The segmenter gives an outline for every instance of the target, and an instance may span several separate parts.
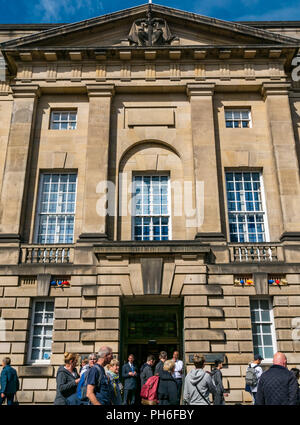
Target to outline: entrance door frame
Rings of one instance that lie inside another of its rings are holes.
[[[164,304],[160,299],[160,303],[155,304],[143,303],[138,304],[122,303],[121,314],[120,350],[120,365],[123,365],[127,360],[127,347],[131,344],[146,344],[150,343],[148,338],[127,339],[128,319],[128,312],[141,312],[152,311],[153,313],[167,310],[171,312],[175,312],[177,317],[177,338],[171,337],[169,338],[165,337],[155,339],[157,345],[168,344],[174,344],[178,345],[178,350],[181,359],[184,354],[184,347],[183,340],[184,336],[183,327],[183,299],[179,299],[177,303],[168,304],[168,298]]]

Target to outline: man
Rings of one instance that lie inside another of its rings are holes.
[[[87,375],[88,371],[92,368],[97,361],[98,360],[97,355],[96,353],[91,353],[88,357],[88,364],[84,365],[81,370],[80,375],[80,380],[77,387],[77,397],[81,400],[83,404],[87,404],[88,403],[88,399],[82,399],[82,386],[87,384],[86,383]]]
[[[1,373],[0,402],[1,406],[7,398],[7,405],[13,405],[14,396],[19,389],[19,381],[16,370],[10,366],[12,360],[8,357],[5,357],[2,361],[2,366],[3,368]]]
[[[152,375],[153,377],[153,372],[152,368],[155,362],[155,359],[153,355],[148,355],[147,360],[147,362],[142,366],[140,375],[141,383],[141,388]]]
[[[161,351],[159,355],[159,361],[156,366],[155,369],[155,375],[159,376],[159,375],[161,371],[162,373],[164,364],[167,359],[167,352],[165,351]]]
[[[182,385],[183,366],[183,362],[180,360],[179,359],[179,353],[178,351],[174,351],[172,360],[173,360],[175,364],[175,368],[173,373],[172,375],[176,382],[177,386],[177,395],[178,401],[177,399],[177,404],[180,404],[181,393]]]
[[[255,386],[251,386],[249,387],[251,395],[252,395],[253,403],[254,404],[256,404],[256,399],[258,384],[263,371],[260,365],[263,358],[261,355],[257,354],[254,357],[254,361],[250,363],[248,367],[250,367],[254,369],[257,379],[257,383]]]
[[[266,371],[262,375],[259,382],[256,399],[256,405],[297,405],[298,385],[295,375],[287,369],[287,359],[284,353],[276,352],[273,358],[273,365]]]
[[[226,397],[229,395],[225,392],[222,379],[222,374],[221,369],[223,368],[223,364],[221,360],[220,359],[215,361],[215,366],[211,373],[212,380],[215,385],[216,389],[216,392],[213,399],[214,403],[214,405],[225,405],[225,401],[224,396]]]
[[[203,370],[205,363],[205,357],[199,354],[195,354],[193,357],[195,368],[190,371],[186,377],[185,381],[184,390],[184,399],[187,404],[192,405],[210,405],[209,394],[215,395],[215,387],[212,381],[211,375]]]
[[[110,389],[107,375],[106,374],[104,368],[112,359],[112,348],[106,346],[102,346],[97,354],[98,359],[93,368],[91,368],[88,374],[87,381],[87,397],[92,405],[111,405],[110,394]]]
[[[137,371],[136,367],[134,363],[135,358],[133,354],[130,354],[128,358],[128,363],[124,364],[122,368],[122,377],[124,381],[124,396],[123,403],[124,405],[131,404],[133,405],[135,402],[136,391],[137,385]]]

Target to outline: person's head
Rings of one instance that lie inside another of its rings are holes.
[[[164,362],[163,369],[164,370],[170,373],[173,373],[175,368],[175,362],[172,360],[167,360]]]
[[[300,370],[297,368],[291,368],[290,370],[295,376],[297,380],[299,380],[300,374]]]
[[[176,351],[174,351],[173,356],[173,358],[175,361],[179,359],[179,353],[176,349]]]
[[[116,374],[118,374],[119,370],[119,361],[116,359],[112,359],[108,366],[110,371]]]
[[[69,353],[68,352],[64,353],[64,359],[65,365],[70,367],[71,368],[75,368],[77,364],[78,360],[78,354],[73,353]]]
[[[152,355],[148,355],[147,359],[147,363],[151,366],[153,366],[155,362],[155,357]]]
[[[223,368],[223,364],[222,360],[218,359],[215,361],[215,362],[214,366],[219,369],[222,369]]]
[[[8,357],[4,357],[2,360],[2,365],[3,367],[7,366],[11,364],[11,359]]]
[[[203,355],[199,354],[194,354],[193,358],[193,362],[195,366],[196,369],[203,368],[205,364],[205,357]]]
[[[287,359],[284,353],[280,352],[276,352],[274,355],[273,359],[273,363],[274,365],[278,365],[283,367],[287,367]]]
[[[81,365],[82,367],[88,364],[89,363],[89,359],[88,358],[85,358],[81,359]]]
[[[254,357],[254,363],[259,364],[257,365],[261,364],[261,361],[264,360],[262,356],[258,354],[257,353]]]
[[[98,362],[103,366],[109,364],[113,357],[112,350],[112,348],[107,346],[103,346],[101,347],[100,348],[98,354],[97,352]]]
[[[159,355],[159,359],[163,362],[165,362],[167,359],[167,352],[165,351],[161,351]]]
[[[128,362],[132,364],[133,364],[133,363],[135,359],[134,355],[132,354],[131,353],[128,357]]]
[[[96,362],[97,362],[98,358],[96,353],[91,353],[88,357],[88,363],[90,367],[93,367]]]

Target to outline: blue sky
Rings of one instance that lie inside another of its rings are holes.
[[[128,1],[112,0],[0,0],[0,23],[43,23],[74,22],[135,6],[145,3],[148,0],[132,0]],[[154,3],[222,19],[227,20],[300,20],[300,0],[197,0],[161,0],[157,1],[153,0]]]

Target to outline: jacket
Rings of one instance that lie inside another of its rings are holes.
[[[76,377],[63,366],[60,366],[57,372],[56,380],[57,386],[56,399],[55,397],[54,404],[57,405],[67,405],[66,398],[76,393],[77,387],[75,380],[80,377],[75,368],[74,371],[76,373]]]
[[[160,375],[160,374],[163,370],[164,363],[160,360],[156,365],[155,367],[155,371],[154,374],[156,375]]]
[[[167,371],[162,370],[159,374],[158,397],[160,406],[161,405],[177,405],[178,402],[177,397],[177,385],[175,380],[169,372]]]
[[[129,372],[132,372],[132,370],[128,362],[122,366],[122,378],[124,382],[124,389],[136,389],[137,385],[137,375],[133,376],[129,375]],[[137,370],[136,366],[133,365],[133,371],[137,372]]]
[[[15,394],[19,389],[19,381],[16,370],[9,365],[8,365],[4,367],[3,368],[1,374],[1,388],[0,393],[4,393],[5,395],[10,394]]]
[[[122,397],[121,393],[122,385],[119,380],[119,376],[111,371],[109,370],[107,374],[109,378],[109,382],[111,395],[111,400],[113,405],[122,405]]]
[[[279,365],[273,365],[266,371],[262,374],[259,382],[258,387],[255,404],[260,405],[297,405],[298,384],[297,380],[294,374],[284,367]]]
[[[152,367],[147,363],[145,363],[142,370],[140,375],[141,383],[141,388],[144,385],[149,378],[149,377],[153,376],[153,374]]]
[[[213,399],[214,401],[214,405],[219,405],[223,403],[224,401],[224,397],[223,395],[225,391],[223,386],[222,377],[222,373],[220,369],[216,368],[214,368],[211,373],[212,380],[215,385],[216,388],[215,389],[216,391]]]
[[[206,405],[210,404],[209,397],[209,393],[215,394],[216,390],[211,378],[210,374],[206,372],[202,369],[192,369],[186,377],[184,385],[184,400],[190,405]],[[199,390],[202,395],[199,394]]]

